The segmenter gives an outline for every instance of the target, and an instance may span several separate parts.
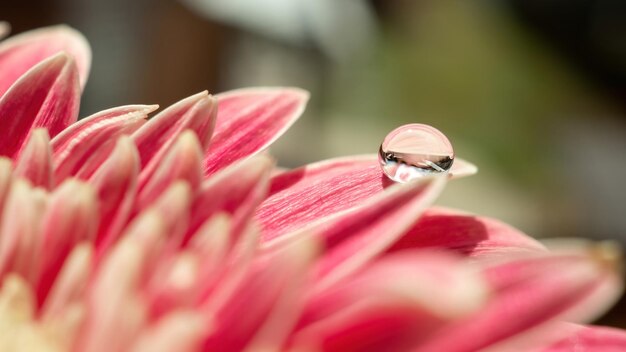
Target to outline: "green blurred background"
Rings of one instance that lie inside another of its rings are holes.
[[[304,117],[271,149],[281,165],[290,167],[329,157],[376,152],[385,134],[399,125],[416,122],[431,124],[448,135],[458,155],[477,164],[481,172],[476,176],[451,183],[438,203],[502,219],[536,237],[585,237],[626,242],[626,65],[626,1],[613,0],[519,0],[497,1],[427,0],[364,1],[352,0],[185,0],[181,1],[5,0],[0,3],[1,18],[11,23],[14,33],[46,25],[66,23],[85,33],[93,48],[93,68],[83,99],[82,117],[111,106],[134,103],[159,103],[162,107],[203,89],[215,92],[245,86],[268,85],[294,85],[310,90],[313,96]],[[624,326],[624,304],[620,305],[600,322]]]

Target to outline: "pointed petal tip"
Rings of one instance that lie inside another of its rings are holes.
[[[213,95],[209,94],[208,90],[205,90],[187,97],[179,101],[179,103],[181,103],[189,105],[189,106],[197,104],[201,102],[205,102],[211,104],[213,104],[217,102],[217,100]]]
[[[622,246],[617,242],[608,240],[602,241],[597,241],[581,238],[556,238],[554,239],[545,239],[540,242],[547,247],[547,249],[556,254],[566,254],[581,255],[586,257],[593,262],[600,271],[605,272],[620,274],[624,273],[624,254]]]
[[[52,154],[48,132],[45,128],[37,128],[32,131],[30,135],[17,159],[15,170],[16,174],[23,178],[28,179],[34,186],[41,187],[48,189],[52,186]]]
[[[144,108],[142,111],[143,113],[148,114],[153,112],[159,109],[161,105],[157,104],[152,104],[150,105],[137,105],[140,106],[144,106]]]
[[[478,167],[475,165],[463,159],[459,158],[455,158],[454,162],[450,171],[450,176],[455,179],[474,175],[478,172]]]

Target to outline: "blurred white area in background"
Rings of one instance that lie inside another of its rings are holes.
[[[332,59],[341,60],[361,51],[370,43],[377,30],[373,12],[368,3],[360,0],[237,0],[180,0],[196,12],[213,20],[239,27],[251,32],[292,44],[300,45],[313,44]]]

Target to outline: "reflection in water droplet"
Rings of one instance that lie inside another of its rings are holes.
[[[422,124],[408,124],[395,129],[387,135],[380,146],[379,158],[384,174],[394,181],[404,183],[429,175],[449,172],[454,160],[454,152],[451,144],[445,135],[438,130],[430,126]]]

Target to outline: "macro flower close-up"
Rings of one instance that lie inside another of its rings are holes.
[[[285,87],[251,87],[218,93],[202,91],[163,108],[156,105],[122,105],[79,117],[81,97],[91,66],[91,49],[84,35],[65,25],[46,27],[8,36],[9,25],[2,22],[0,49],[0,351],[565,351],[626,351],[626,331],[588,324],[608,310],[619,299],[623,289],[620,248],[614,243],[570,239],[543,243],[498,220],[434,204],[446,185],[468,176],[476,177],[477,167],[457,156],[446,136],[428,125],[406,125],[389,134],[376,154],[342,156],[287,169],[267,149],[301,116],[311,96],[304,89]],[[489,194],[476,202],[489,202]]]

